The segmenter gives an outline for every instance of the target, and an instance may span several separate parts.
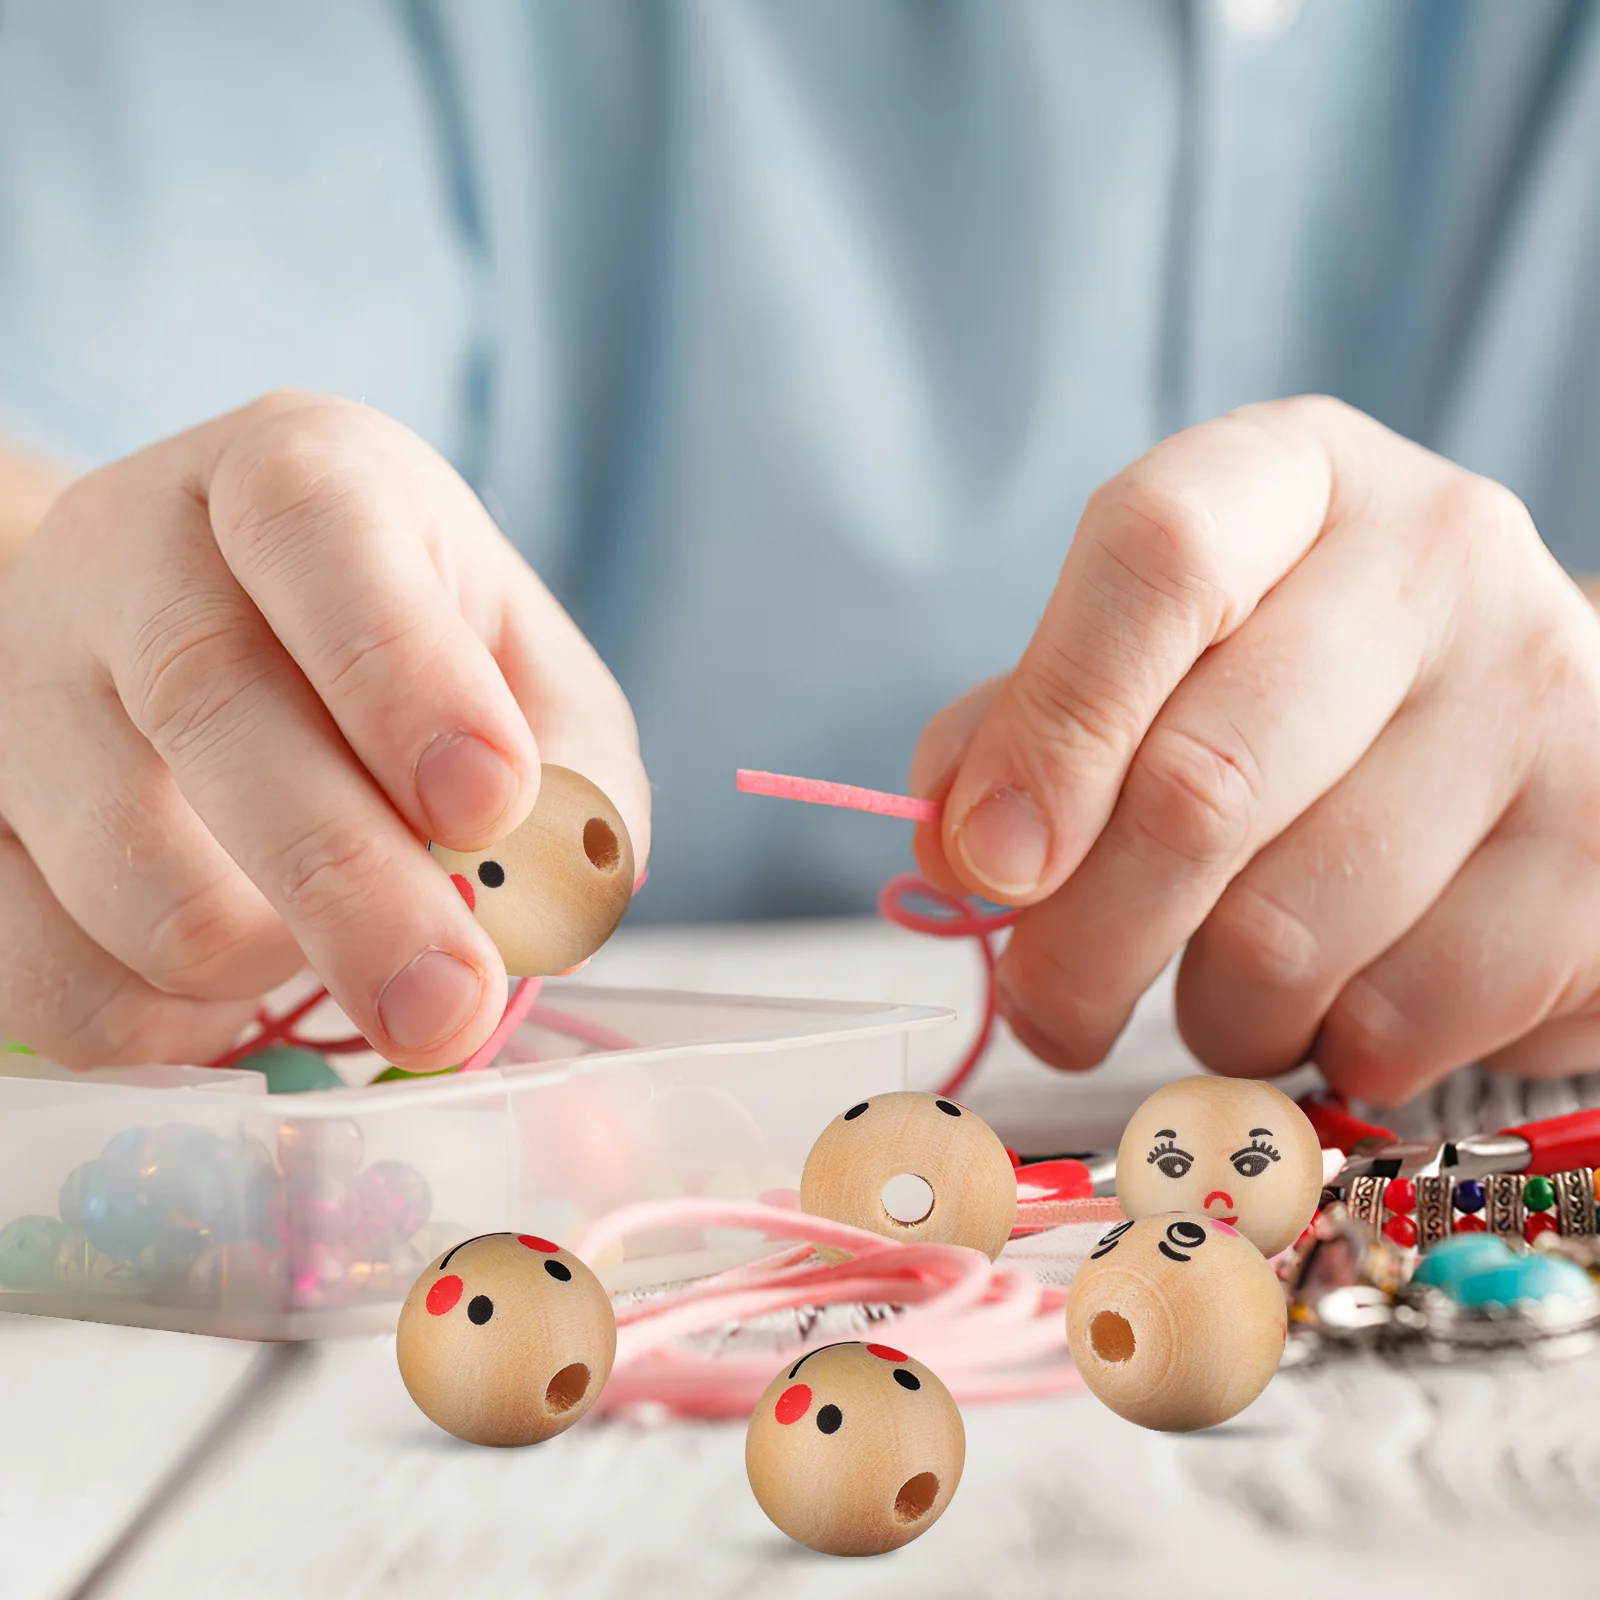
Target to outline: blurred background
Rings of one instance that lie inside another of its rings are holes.
[[[1569,567],[1600,567],[1600,25],[1581,0],[377,0],[216,6],[197,0],[0,0],[0,429],[15,450],[78,466],[108,460],[278,385],[335,391],[389,411],[447,454],[595,640],[634,701],[656,790],[658,850],[636,916],[675,920],[859,911],[909,858],[908,829],[734,796],[732,769],[745,764],[898,789],[922,721],[957,693],[1014,662],[1040,612],[1088,492],[1168,432],[1246,401],[1323,390],[1518,490]]]

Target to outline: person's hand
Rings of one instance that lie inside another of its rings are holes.
[[[354,403],[288,393],[269,397],[80,480],[62,493],[0,585],[0,1034],[73,1066],[140,1061],[206,1061],[230,1046],[260,996],[310,962],[357,1027],[392,1061],[419,1071],[459,1061],[487,1037],[504,1007],[506,978],[497,952],[423,842],[479,849],[519,824],[536,799],[541,758],[579,770],[601,786],[625,815],[641,870],[648,854],[649,794],[629,706],[599,659],[446,462],[398,423]]]
[[[1203,1064],[1230,1075],[1268,1076],[1314,1058],[1335,1088],[1395,1104],[1468,1061],[1534,1075],[1585,1070],[1600,1064],[1600,622],[1539,540],[1528,514],[1510,492],[1432,455],[1337,402],[1312,397],[1251,407],[1171,438],[1092,496],[1038,630],[1015,670],[948,707],[925,729],[912,770],[913,789],[945,801],[942,824],[919,829],[918,860],[934,883],[1026,907],[998,970],[1000,1008],[1024,1044],[1050,1064],[1080,1070],[1103,1060],[1141,994],[1186,940],[1176,996],[1181,1033]]]

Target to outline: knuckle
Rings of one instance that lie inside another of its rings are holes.
[[[149,931],[140,973],[154,987],[178,994],[207,995],[234,969],[249,960],[262,931],[259,918],[243,912],[231,887],[221,879],[190,886],[160,913]]]
[[[1191,939],[1191,951],[1207,969],[1235,975],[1251,987],[1298,992],[1315,987],[1321,968],[1321,952],[1317,936],[1304,920],[1257,887],[1237,880],[1224,894],[1204,924]]]
[[[136,630],[120,686],[130,717],[146,738],[168,757],[189,758],[249,729],[250,717],[241,714],[267,687],[278,669],[237,604],[228,598],[179,596],[162,607]]]
[[[1065,641],[1040,637],[1031,646],[1024,666],[1013,675],[1009,689],[1026,728],[1039,734],[1042,747],[1116,757],[1136,740],[1138,731],[1138,710],[1105,674],[1084,664]]]
[[[1130,589],[1133,601],[1142,609],[1153,601],[1166,609],[1209,620],[1220,617],[1225,609],[1221,575],[1222,543],[1215,513],[1193,492],[1131,472],[1113,480],[1091,496],[1092,525],[1101,528],[1100,548]]]
[[[1230,753],[1205,740],[1177,729],[1157,727],[1146,739],[1132,765],[1122,795],[1128,824],[1162,856],[1173,856],[1200,868],[1219,868],[1236,862],[1246,851],[1254,834],[1259,808],[1256,777],[1242,754]]]
[[[277,900],[292,921],[317,928],[337,926],[371,912],[371,905],[391,866],[387,855],[375,839],[342,821],[323,821],[293,841],[281,856],[277,876]]]
[[[256,404],[263,408],[255,422],[243,429],[224,454],[213,477],[210,511],[217,540],[231,556],[266,562],[337,527],[369,477],[367,468],[374,455],[370,422],[362,408],[316,397],[301,397],[297,405],[287,397],[274,396]]]

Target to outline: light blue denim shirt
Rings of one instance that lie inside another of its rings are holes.
[[[1327,390],[1521,492],[1563,560],[1600,568],[1600,16],[1570,0],[439,0],[280,0],[246,7],[185,0],[0,0],[0,430],[88,462],[110,458],[279,384],[342,392],[390,411],[448,453],[590,632],[634,699],[657,792],[657,849],[639,915],[705,917],[860,907],[909,856],[904,825],[734,796],[737,764],[898,788],[921,722],[951,696],[1014,661],[1038,616],[1087,493],[1168,431],[1248,400]]]

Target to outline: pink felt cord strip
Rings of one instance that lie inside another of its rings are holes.
[[[739,768],[736,773],[736,787],[740,792],[850,809],[919,822],[937,822],[943,811],[939,802],[843,784]]]

